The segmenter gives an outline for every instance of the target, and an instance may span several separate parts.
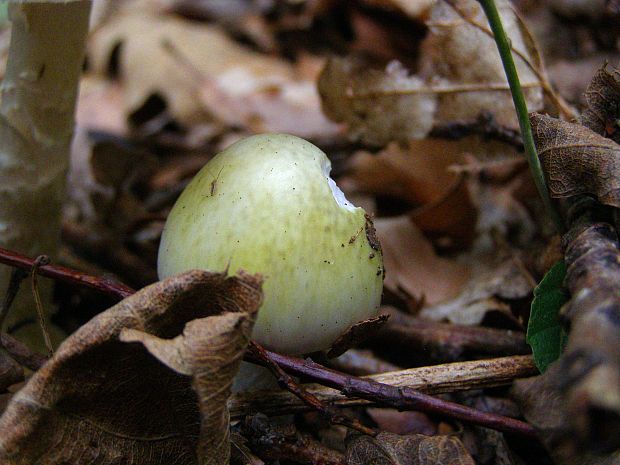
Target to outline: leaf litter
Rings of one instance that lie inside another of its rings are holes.
[[[115,275],[138,288],[152,283],[159,236],[170,207],[188,180],[212,155],[232,141],[255,132],[284,131],[305,137],[320,145],[332,159],[336,179],[349,199],[369,206],[386,256],[384,309],[394,315],[383,331],[392,336],[406,332],[407,338],[386,337],[370,323],[362,338],[345,335],[339,352],[356,342],[364,352],[351,351],[330,363],[338,370],[367,374],[441,362],[522,353],[533,290],[558,253],[520,153],[516,119],[500,60],[478,1],[403,1],[399,0],[215,2],[128,0],[97,3],[82,86],[63,230],[65,264]],[[538,429],[542,446],[527,446],[510,436],[422,413],[351,409],[366,425],[382,429],[378,437],[352,436],[309,413],[281,419],[256,416],[229,425],[226,404],[228,386],[248,340],[260,295],[257,278],[196,275],[154,285],[87,321],[110,304],[96,296],[57,284],[60,308],[54,318],[71,335],[49,363],[33,374],[0,352],[0,451],[14,463],[226,463],[232,446],[232,463],[463,463],[617,463],[617,345],[614,334],[615,282],[618,115],[618,56],[612,11],[598,4],[586,23],[575,24],[574,2],[498,2],[530,109],[541,157],[551,190],[569,219],[581,215],[583,228],[563,240],[571,299],[557,321],[570,335],[565,354],[540,377],[519,383],[513,392],[522,413]],[[445,394],[447,398],[487,409],[491,393],[506,401],[504,389]],[[549,76],[561,85],[573,78],[571,93],[553,93]],[[603,55],[612,65],[584,72]],[[581,103],[585,106],[578,121],[570,118]],[[492,121],[493,131],[479,130],[482,121]],[[427,436],[405,428],[415,423]],[[427,349],[412,349],[423,340]]]

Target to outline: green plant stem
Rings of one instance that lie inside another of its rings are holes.
[[[527,106],[511,51],[511,45],[503,27],[502,21],[496,6],[494,0],[478,0],[482,7],[487,17],[497,45],[510,88],[519,123],[526,155],[534,181],[547,213],[553,221],[559,233],[565,232],[565,226],[560,215],[552,203],[536,149],[529,120]]]

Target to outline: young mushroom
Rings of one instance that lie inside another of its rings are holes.
[[[329,176],[331,164],[326,155],[314,145],[298,137],[282,134],[264,134],[246,138],[232,145],[209,161],[188,185],[172,209],[164,229],[158,256],[158,274],[161,279],[194,268],[221,271],[226,269],[260,273],[265,277],[264,300],[253,333],[253,339],[271,350],[291,354],[302,354],[326,349],[351,325],[377,314],[382,293],[383,273],[382,253],[370,219],[363,209],[353,206]]]

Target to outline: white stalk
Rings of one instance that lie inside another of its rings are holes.
[[[68,0],[28,1],[10,0],[9,13],[12,23],[12,34],[6,73],[1,89],[0,120],[0,246],[34,256],[41,254],[54,255],[59,241],[61,205],[63,201],[79,79],[83,63],[91,0]],[[34,314],[32,305],[22,301],[10,312],[9,321],[16,321]],[[6,290],[10,269],[0,267],[0,295]]]

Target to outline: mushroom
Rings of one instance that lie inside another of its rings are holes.
[[[158,274],[161,279],[194,268],[216,271],[242,269],[248,272],[261,273],[265,278],[264,299],[253,333],[253,339],[272,350],[290,354],[304,354],[326,349],[351,325],[375,315],[379,308],[384,274],[381,249],[370,218],[362,209],[351,204],[329,176],[332,165],[323,151],[301,138],[284,134],[264,134],[246,138],[232,145],[209,161],[188,185],[170,212],[163,233],[158,256]]]

